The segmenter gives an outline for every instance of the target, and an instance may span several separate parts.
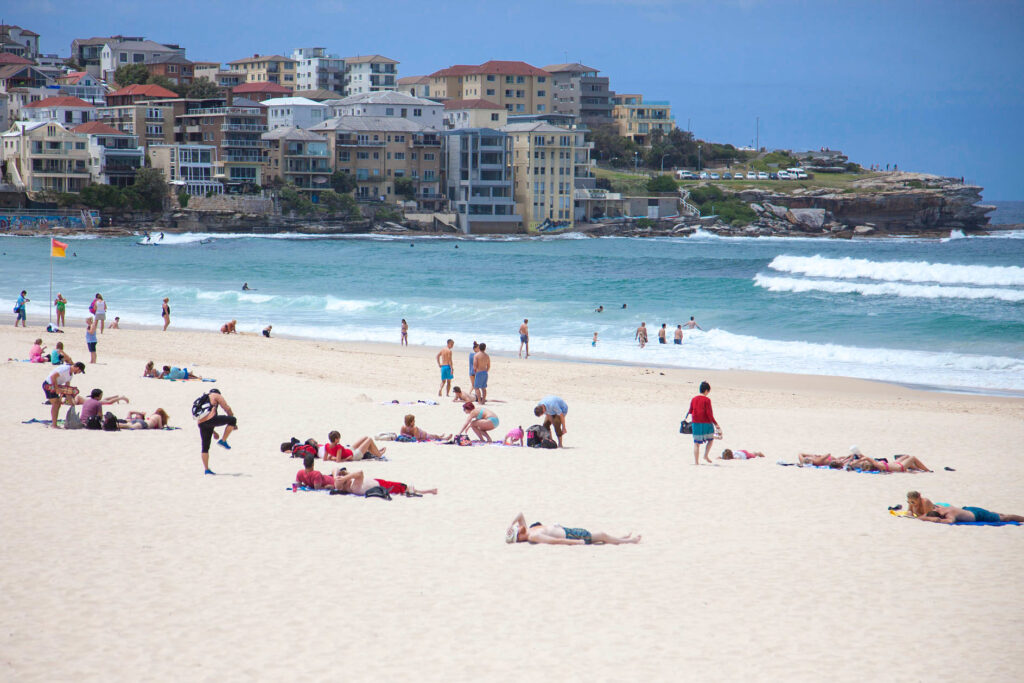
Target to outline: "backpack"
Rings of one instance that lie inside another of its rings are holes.
[[[91,314],[95,314],[96,310],[96,300],[94,299],[91,303],[89,307],[89,311]]]
[[[547,449],[557,449],[558,446],[556,441],[549,436],[542,439],[539,445],[540,448]]]
[[[102,422],[102,429],[105,431],[118,431],[120,428],[116,416],[111,412],[106,412]]]
[[[213,408],[209,393],[205,393],[193,401],[192,410],[192,415],[197,419],[203,418],[211,412]]]
[[[527,429],[526,433],[527,441],[526,443],[528,447],[537,448],[542,447],[542,443],[545,439],[550,440],[550,431],[541,425],[533,425]]]
[[[64,423],[64,429],[83,429],[85,426],[76,410],[74,404],[68,408]]]
[[[371,497],[380,498],[387,500],[393,500],[388,490],[380,486],[369,488],[363,496],[367,498]]]

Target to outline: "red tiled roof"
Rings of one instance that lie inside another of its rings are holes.
[[[87,72],[83,71],[71,72],[59,76],[57,80],[66,84],[77,84],[83,77],[87,75]]]
[[[504,109],[502,106],[483,99],[460,99],[458,100],[448,100],[444,102],[445,109],[487,109],[500,110]]]
[[[93,121],[81,124],[73,128],[71,132],[82,134],[95,134],[118,135],[125,135],[122,132],[106,124],[99,121]]]
[[[28,104],[23,108],[38,108],[61,107],[94,108],[93,105],[79,98],[71,96],[60,96],[56,97],[52,97]]]
[[[30,65],[34,63],[30,60],[11,53],[0,53],[0,64]]]
[[[248,93],[293,93],[292,89],[282,85],[270,82],[252,82],[235,86],[232,90],[233,93],[241,94]]]
[[[455,76],[460,76],[476,74],[515,75],[546,76],[551,75],[547,72],[521,61],[491,60],[480,65],[457,65],[432,73],[430,77]]]
[[[179,96],[174,92],[161,86],[153,84],[143,85],[137,84],[133,84],[120,89],[107,95],[108,98],[112,97],[133,96],[147,96],[157,98],[178,98]]]

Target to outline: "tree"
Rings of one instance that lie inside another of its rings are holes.
[[[320,193],[319,197],[321,205],[326,206],[330,212],[335,214],[342,213],[347,214],[349,218],[356,218],[361,217],[357,203],[354,197],[348,193],[340,194],[332,190],[325,190]]]
[[[344,171],[335,171],[330,178],[330,183],[331,187],[335,192],[342,193],[348,193],[353,191],[357,186],[355,179],[348,173]]]
[[[207,78],[203,77],[194,80],[187,90],[186,97],[193,99],[210,99],[222,96],[222,89]]]
[[[164,200],[168,194],[168,187],[160,170],[151,168],[141,168],[136,171],[134,184],[125,190],[125,196],[134,208],[152,211],[159,211],[163,209]]]
[[[401,196],[408,200],[412,200],[415,199],[415,184],[410,178],[402,177],[396,177],[394,184],[394,189],[396,194]]]
[[[118,188],[114,186],[102,184],[92,184],[83,188],[80,193],[80,201],[88,207],[99,209],[122,208],[128,203],[124,193]]]
[[[651,178],[647,181],[646,188],[649,192],[676,192],[678,187],[674,179],[668,175],[659,175]]]
[[[157,85],[176,93],[180,97],[184,97],[189,87],[175,83],[165,76],[161,75],[152,75],[147,79],[147,84]]]
[[[133,63],[121,66],[114,72],[114,80],[121,88],[134,84],[147,84],[150,74],[143,63]]]

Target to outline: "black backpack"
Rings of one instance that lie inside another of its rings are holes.
[[[387,500],[392,500],[390,492],[386,489],[380,486],[369,488],[363,496],[367,498],[381,498]]]
[[[196,419],[203,417],[212,411],[212,403],[209,393],[205,393],[193,401],[192,410],[192,414]]]
[[[111,412],[106,412],[103,419],[102,428],[105,431],[119,431],[119,424],[115,415]]]
[[[533,425],[527,429],[526,435],[527,437],[527,446],[533,448],[546,447],[542,445],[545,440],[551,441],[550,432],[548,429],[541,425]]]

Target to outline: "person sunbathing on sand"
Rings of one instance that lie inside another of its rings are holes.
[[[237,333],[236,328],[237,320],[232,320],[224,325],[220,328],[221,334],[228,334]]]
[[[829,454],[820,455],[801,453],[797,456],[797,466],[811,465],[818,467],[842,467],[853,461],[854,457],[850,456],[842,458],[835,458]]]
[[[866,471],[875,471],[888,473],[905,472],[932,472],[924,463],[914,456],[908,455],[896,455],[894,462],[890,463],[883,460],[877,460],[862,455],[846,465],[846,469]]]
[[[635,544],[640,542],[642,537],[638,535],[634,537],[631,532],[623,537],[616,537],[604,532],[596,531],[592,532],[585,529],[568,527],[560,525],[545,525],[539,522],[528,526],[523,514],[519,513],[506,531],[506,543],[528,542],[534,544],[580,545],[603,544]]]
[[[1024,522],[1024,515],[995,513],[980,507],[966,506],[962,508],[950,505],[951,506],[937,506],[927,513],[917,518],[924,521],[948,524],[953,524],[959,522],[984,522],[988,523],[1007,522]]]
[[[143,377],[146,378],[161,378],[161,371],[156,370],[154,361],[148,361],[146,365],[145,365]]]
[[[911,516],[918,517],[922,516],[933,510],[935,506],[930,499],[922,497],[920,493],[916,491],[909,491],[907,495],[908,511]]]
[[[341,468],[334,473],[332,485],[336,490],[357,495],[364,495],[373,488],[380,487],[384,489],[389,493],[395,495],[405,494],[410,495],[437,494],[437,489],[418,489],[413,485],[381,479],[366,478],[363,471],[348,473],[346,468]]]
[[[176,366],[171,366],[165,365],[162,369],[157,378],[174,380],[195,379],[203,379],[202,377],[188,370],[188,368],[179,368]]]
[[[140,411],[129,411],[127,418],[128,420],[128,429],[162,429],[168,426],[169,417],[164,409],[160,408],[148,414]]]
[[[358,439],[348,448],[340,444],[340,433],[336,430],[329,433],[330,443],[323,446],[325,460],[340,461],[360,460],[372,458],[382,458],[387,449],[378,447],[371,437],[365,436]],[[307,448],[311,448],[314,455],[318,453],[320,446],[318,442],[312,438],[302,442],[293,437],[289,442],[283,442],[280,447],[281,452],[290,452],[292,457],[300,457],[306,452]]]
[[[431,434],[416,426],[415,421],[415,416],[412,414],[407,414],[404,419],[404,423],[400,430],[401,434],[415,439],[418,441],[446,441],[451,438],[451,434],[439,435]]]
[[[766,457],[764,453],[760,452],[754,452],[743,450],[733,450],[726,448],[728,449],[724,449],[720,459],[727,460],[746,460]]]
[[[477,397],[475,391],[471,394],[466,394],[459,386],[453,387],[454,397],[452,402],[462,403],[476,401]]]

